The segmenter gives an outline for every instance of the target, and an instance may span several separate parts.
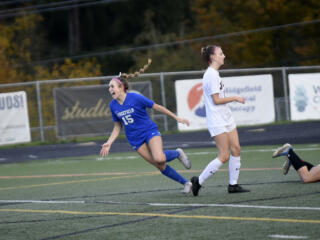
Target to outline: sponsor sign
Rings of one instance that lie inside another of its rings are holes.
[[[112,131],[114,125],[109,107],[109,103],[111,102],[112,98],[108,90],[108,85],[96,85],[92,86],[85,86],[62,88],[54,88],[55,113],[57,129],[57,136],[63,138],[79,136],[87,136],[104,135],[108,132]],[[131,91],[140,93],[151,99],[151,82],[137,82],[129,84]]]
[[[0,127],[0,145],[12,144],[26,142],[30,142],[31,140],[29,120],[26,93],[27,92],[21,91],[20,92],[4,93],[0,94],[0,120],[1,118]]]
[[[256,75],[233,77],[225,77],[223,80],[225,87],[225,93],[227,97],[236,95],[244,97],[247,102],[244,104],[233,102],[228,104],[231,110],[237,125],[251,125],[269,123],[275,121],[274,101],[272,75]],[[190,121],[190,127],[179,123],[178,126],[179,130],[190,130],[205,129],[207,128],[205,107],[203,99],[202,79],[195,79],[191,80],[180,80],[175,82],[177,108],[177,112],[179,116],[186,118]]]
[[[310,73],[308,74],[289,74],[290,105],[291,120],[305,120],[320,119],[320,73]]]

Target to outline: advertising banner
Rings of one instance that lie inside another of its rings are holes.
[[[112,131],[114,125],[109,107],[109,104],[112,98],[108,90],[108,85],[95,85],[93,86],[85,86],[61,88],[54,88],[55,113],[57,129],[57,136],[63,138],[78,136],[87,136],[104,135],[108,132]],[[131,91],[137,92],[142,94],[149,98],[152,98],[151,93],[151,82],[137,82],[129,84]]]
[[[0,127],[0,145],[13,144],[17,143],[30,142],[31,140],[28,110],[26,92],[21,91],[19,92],[4,93],[0,94],[0,120],[1,118]]]
[[[273,87],[272,75],[256,75],[233,77],[227,77],[223,78],[226,96],[231,96],[238,95],[244,97],[247,103],[243,104],[234,102],[228,104],[231,110],[237,125],[251,125],[275,122],[275,117]],[[177,105],[177,112],[179,116],[189,119],[190,123],[189,127],[185,125],[179,124],[178,125],[179,130],[190,130],[207,129],[205,108],[203,98],[202,79],[194,79],[192,80],[180,80],[175,82],[176,97]]]
[[[289,74],[290,105],[291,120],[305,120],[320,119],[320,73],[310,73],[308,74]]]

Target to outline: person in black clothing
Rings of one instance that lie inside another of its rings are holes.
[[[292,165],[295,169],[304,183],[308,183],[320,181],[320,165],[315,166],[310,163],[305,161],[301,159],[293,149],[293,147],[288,143],[287,143],[283,145],[284,146],[278,148],[273,154],[273,158],[284,156],[287,158],[283,166],[283,173],[285,176],[288,172],[291,166]]]

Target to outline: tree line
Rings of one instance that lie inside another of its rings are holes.
[[[193,70],[203,69],[205,66],[199,53],[202,45],[213,44],[221,45],[227,57],[225,68],[319,65],[320,59],[320,37],[319,26],[320,2],[316,0],[303,1],[277,0],[155,0],[151,1],[135,0],[119,1],[85,7],[76,7],[64,10],[22,15],[0,19],[0,83],[32,81],[32,80],[112,75],[117,73],[134,71],[144,64],[147,58],[153,58],[153,63],[149,71],[154,72]],[[14,7],[29,6],[51,1],[27,1]]]

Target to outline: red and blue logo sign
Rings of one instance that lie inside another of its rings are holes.
[[[188,106],[191,111],[194,111],[194,114],[199,117],[205,117],[206,115],[205,106],[203,102],[201,100],[203,96],[203,94],[202,83],[199,83],[192,87],[188,94],[188,100],[187,98],[188,104]]]

